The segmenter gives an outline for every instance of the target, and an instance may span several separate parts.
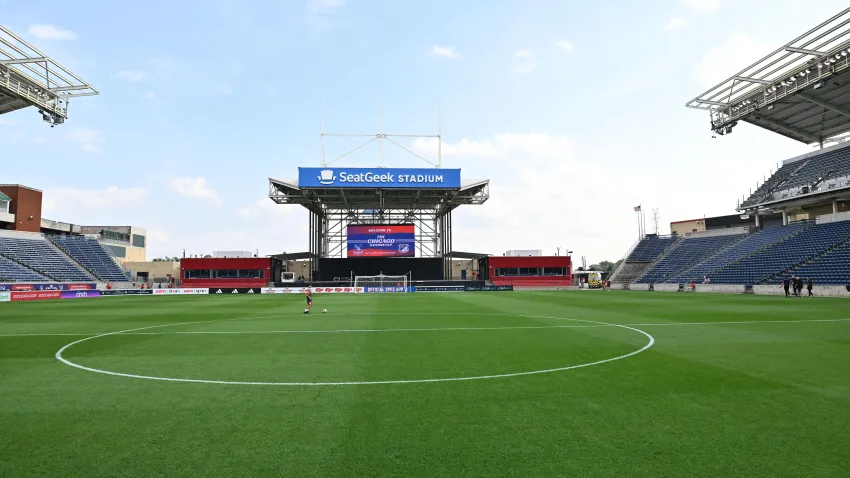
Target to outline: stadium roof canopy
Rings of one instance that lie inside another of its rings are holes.
[[[68,100],[72,97],[98,95],[97,90],[66,68],[26,42],[7,28],[0,25],[0,115],[31,106],[37,107],[41,112],[44,120],[52,125],[64,123],[68,113]]]
[[[464,185],[459,189],[392,189],[370,188],[355,189],[335,188],[302,188],[287,181],[269,178],[269,197],[278,204],[297,204],[317,213],[324,209],[363,210],[418,209],[436,209],[442,213],[450,211],[462,205],[476,205],[484,203],[489,197],[489,180],[479,181]]]
[[[688,102],[687,107],[710,111],[712,132],[722,135],[730,133],[738,121],[744,121],[807,144],[824,143],[850,132],[850,7],[838,14]]]

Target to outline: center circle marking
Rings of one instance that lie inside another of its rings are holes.
[[[626,354],[596,361],[562,367],[502,374],[424,379],[363,381],[315,382],[277,382],[255,381],[230,381],[166,377],[123,373],[89,367],[74,362],[64,357],[63,353],[75,345],[91,340],[116,335],[128,334],[152,329],[231,320],[243,320],[263,318],[273,318],[268,316],[206,321],[196,321],[152,326],[119,331],[90,336],[64,345],[55,354],[56,359],[68,366],[91,372],[121,377],[158,381],[226,385],[277,386],[334,386],[357,385],[387,385],[468,381],[515,377],[551,373],[593,366],[628,358],[648,350],[654,345],[655,339],[652,335],[640,329],[626,325],[587,320],[545,316],[517,315],[507,315],[513,317],[571,321],[592,324],[587,326],[614,327],[626,329],[642,334],[649,341],[639,349]],[[495,314],[477,314],[473,313],[461,314],[435,313],[418,315],[483,315],[492,316]],[[336,332],[382,332],[381,328],[372,330],[342,330]],[[419,329],[416,331],[444,331],[452,329]],[[458,330],[476,330],[476,328],[465,327]],[[479,330],[494,330],[492,328],[483,327]],[[405,329],[394,329],[399,332]]]

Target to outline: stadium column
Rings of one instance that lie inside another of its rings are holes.
[[[783,210],[782,213],[783,226],[784,225],[788,225],[788,217],[787,210]]]
[[[760,220],[758,210],[756,210],[755,213],[755,225],[758,229],[760,226]]]
[[[835,214],[838,212],[838,203],[837,199],[834,199],[832,203],[832,213]]]

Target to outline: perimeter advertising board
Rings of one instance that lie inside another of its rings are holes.
[[[361,188],[406,189],[459,189],[461,185],[460,169],[413,168],[299,168],[298,187],[303,188]]]
[[[16,283],[12,284],[0,284],[0,291],[8,291],[12,292],[23,291],[34,291],[43,290],[47,291],[54,290],[92,290],[96,289],[96,284],[82,283],[69,284],[59,283]]]
[[[0,302],[9,302],[11,299],[11,293],[9,292],[0,292]]]
[[[347,257],[415,257],[415,225],[356,225],[347,227]]]
[[[99,290],[91,290],[87,291],[61,291],[61,299],[76,299],[95,298],[100,297],[101,294]]]
[[[60,299],[62,291],[57,290],[51,291],[40,291],[18,292],[11,292],[11,301],[30,301],[47,300]]]

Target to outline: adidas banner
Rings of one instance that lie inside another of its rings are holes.
[[[213,295],[240,294],[261,294],[261,288],[209,288],[209,294]]]

